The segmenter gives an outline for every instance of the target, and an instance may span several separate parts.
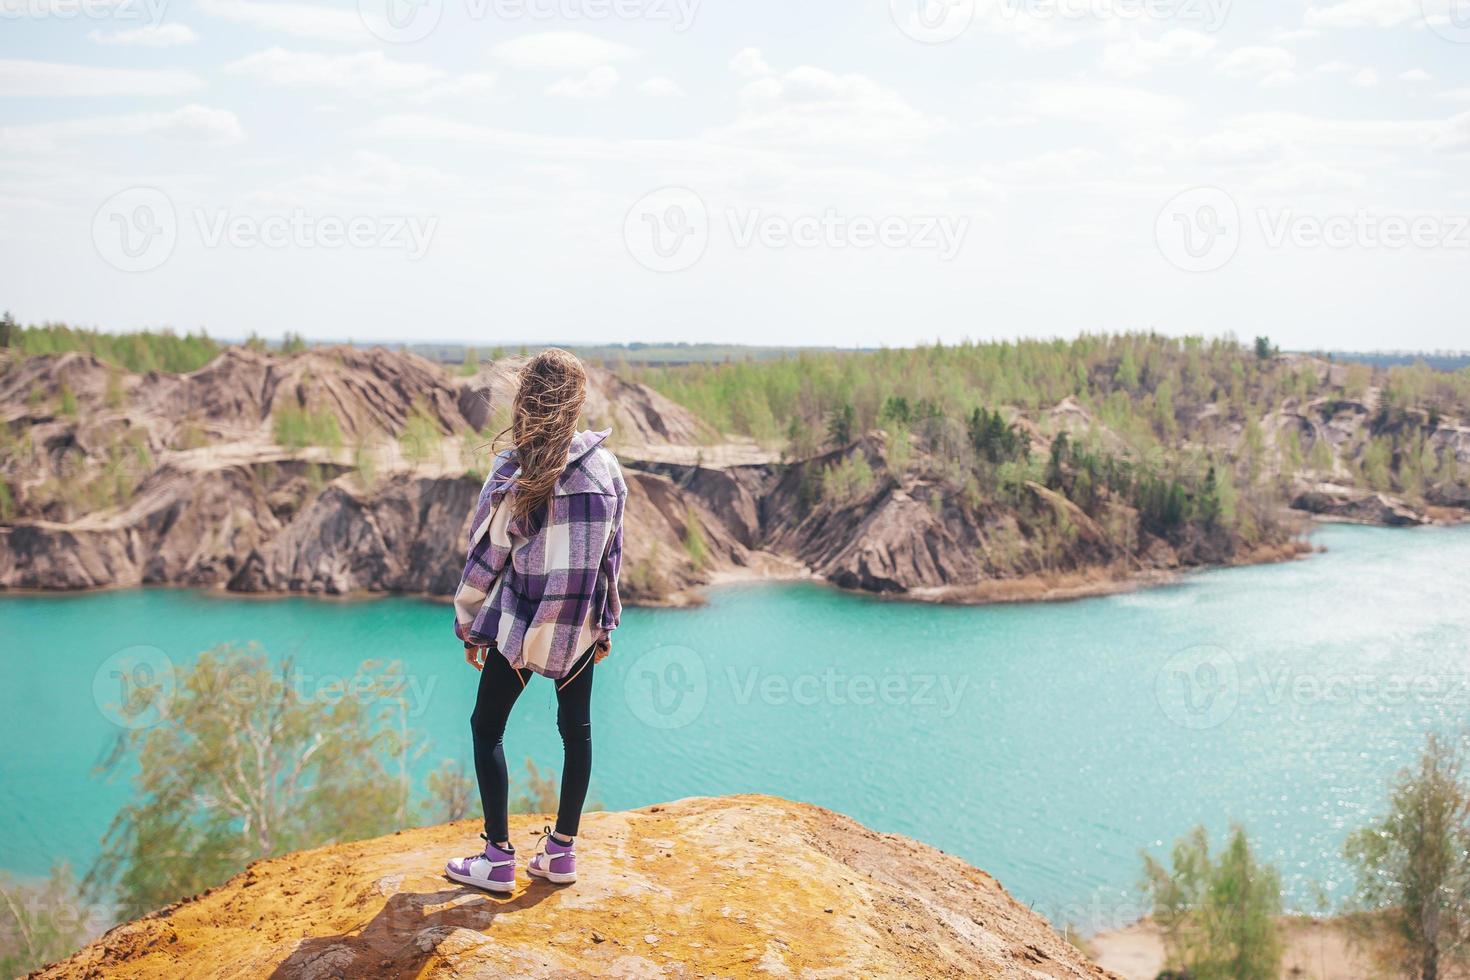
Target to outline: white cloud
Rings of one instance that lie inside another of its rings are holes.
[[[1127,86],[1056,82],[1024,86],[1022,108],[1029,113],[1048,118],[1112,128],[1133,129],[1154,127],[1179,121],[1190,113],[1189,104],[1176,96],[1155,92],[1147,89]]]
[[[738,52],[732,59],[729,67],[738,75],[749,78],[765,76],[773,74],[773,69],[765,62],[760,49],[753,47],[748,47]]]
[[[0,59],[0,96],[25,97],[70,96],[157,96],[182,94],[203,87],[203,80],[191,72],[171,70],[106,68],[69,64],[11,59]]]
[[[198,36],[188,25],[176,24],[161,24],[157,25],[146,25],[139,28],[105,33],[94,29],[87,34],[88,39],[100,44],[151,47],[165,47],[191,44],[198,41]]]
[[[1201,58],[1212,50],[1216,43],[1215,39],[1204,33],[1183,29],[1165,31],[1157,40],[1146,39],[1136,34],[1127,40],[1110,43],[1104,49],[1100,64],[1104,71],[1122,78],[1132,78],[1144,75],[1159,67],[1186,63]]]
[[[1263,87],[1273,87],[1289,83],[1295,79],[1296,58],[1291,52],[1281,47],[1263,46],[1245,46],[1233,50],[1218,61],[1216,67],[1218,72],[1232,78],[1256,81]]]
[[[515,68],[528,70],[587,71],[634,58],[638,53],[636,49],[616,42],[607,41],[587,33],[568,31],[553,31],[525,35],[496,45],[492,50],[494,56]]]
[[[473,185],[433,167],[408,166],[384,154],[359,150],[344,164],[327,162],[314,171],[250,193],[249,199],[252,204],[267,208],[300,206],[329,207],[371,206],[377,208],[398,208],[408,211],[424,208],[426,199],[452,194],[460,201],[474,190]]]
[[[1436,98],[1451,101],[1470,101],[1470,88],[1461,88],[1442,91],[1436,95]]]
[[[1348,28],[1365,27],[1392,27],[1423,16],[1418,0],[1340,0],[1340,2],[1328,4],[1313,3],[1304,13],[1303,23],[1308,27]]]
[[[617,141],[525,133],[436,116],[419,114],[391,114],[378,119],[354,133],[358,138],[400,140],[415,142],[430,140],[482,145],[524,154],[606,161],[612,159],[626,159],[629,155]],[[650,150],[646,157],[660,156],[662,151]]]
[[[1234,165],[1248,163],[1274,163],[1280,161],[1281,141],[1267,134],[1233,127],[1199,137],[1190,137],[1161,132],[1144,133],[1125,142],[1125,147],[1140,160],[1176,164]]]
[[[497,87],[497,77],[491,73],[467,73],[450,79],[433,84],[412,96],[415,100],[424,102],[446,98],[461,98],[487,95]]]
[[[296,37],[353,44],[363,44],[375,41],[354,7],[331,8],[323,5],[283,2],[257,2],[253,0],[195,0],[197,9],[208,15],[270,31],[285,33]]]
[[[661,76],[654,76],[643,81],[636,87],[639,93],[648,96],[657,98],[680,97],[685,95],[684,91],[680,85],[672,79]]]
[[[976,18],[981,28],[993,34],[1009,37],[1020,47],[1027,50],[1055,50],[1071,46],[1098,33],[1096,18],[1067,16],[1064,11],[1086,9],[1086,4],[1065,4],[1041,3],[1033,5],[1017,0],[976,0]]]
[[[1279,29],[1270,33],[1269,38],[1273,44],[1280,45],[1289,44],[1318,37],[1319,31],[1311,29]]]
[[[1353,84],[1365,88],[1377,86],[1381,79],[1377,70],[1370,67],[1360,67],[1351,63],[1342,61],[1332,61],[1319,66],[1317,72],[1323,74],[1342,74],[1351,75]]]
[[[610,66],[598,66],[581,78],[564,78],[554,83],[546,90],[548,95],[567,98],[599,100],[608,98],[619,82],[621,77],[618,71]]]
[[[1231,125],[1244,131],[1257,133],[1286,145],[1306,147],[1330,147],[1398,151],[1421,148],[1443,130],[1444,123],[1434,120],[1418,120],[1332,119],[1291,112],[1249,113],[1231,120]]]
[[[1363,173],[1330,166],[1321,162],[1311,161],[1274,167],[1254,180],[1251,185],[1254,191],[1268,194],[1297,195],[1326,193],[1362,189],[1367,183],[1367,178]]]
[[[1457,155],[1470,153],[1470,111],[1456,116],[1445,122],[1431,144],[1433,151]]]
[[[63,143],[78,140],[105,138],[120,141],[155,136],[188,142],[227,145],[241,142],[246,137],[238,119],[232,111],[191,104],[169,112],[127,114],[0,128],[0,143],[22,152],[44,152],[53,150]]]
[[[1421,69],[1412,69],[1402,73],[1398,77],[1400,80],[1411,83],[1421,83],[1431,81],[1432,77],[1429,73]]]
[[[284,87],[323,87],[349,90],[355,94],[367,96],[394,93],[411,93],[444,79],[447,73],[440,69],[416,63],[392,61],[378,51],[336,55],[272,48],[246,57],[225,66],[224,72],[256,78],[266,84]]]
[[[714,141],[775,146],[804,146],[818,148],[855,145],[898,149],[948,128],[946,122],[918,110],[898,93],[859,73],[840,74],[804,65],[777,76],[762,77],[747,83],[740,92],[741,110],[732,124],[710,130],[706,135]]]
[[[1087,147],[1073,147],[1064,150],[1049,151],[995,168],[995,174],[1007,183],[1066,183],[1097,176],[1105,170],[1106,158],[1100,151]]]

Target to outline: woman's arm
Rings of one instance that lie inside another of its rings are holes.
[[[474,628],[486,599],[510,557],[512,544],[508,529],[510,512],[509,495],[503,488],[504,478],[497,467],[488,477],[472,519],[467,558],[460,582],[455,594],[455,635],[469,648],[487,646],[494,639],[476,635]]]
[[[597,625],[606,639],[619,624],[622,609],[619,591],[619,578],[623,546],[623,523],[626,495],[626,490],[620,487],[614,512],[612,533],[599,570],[599,587],[602,593],[600,598]]]

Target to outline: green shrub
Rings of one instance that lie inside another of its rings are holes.
[[[399,437],[399,442],[404,456],[414,468],[439,450],[442,434],[436,419],[432,416],[422,402],[416,401]]]
[[[695,568],[702,569],[708,562],[710,558],[707,544],[699,517],[693,506],[688,506],[686,510],[682,540]]]
[[[1357,914],[1350,920],[1385,968],[1403,975],[1430,979],[1451,974],[1450,969],[1470,963],[1470,828],[1470,789],[1464,774],[1465,753],[1461,744],[1430,734],[1416,766],[1402,769],[1394,781],[1386,814],[1374,824],[1351,835],[1344,849],[1356,871],[1357,886],[1351,903]]]
[[[342,447],[342,435],[336,415],[330,410],[325,408],[313,411],[297,404],[286,404],[276,408],[273,414],[273,431],[276,442],[288,450],[298,450],[310,447],[321,447],[336,451]]]
[[[28,356],[81,351],[89,352],[104,360],[136,373],[158,370],[176,373],[192,372],[212,361],[220,353],[221,347],[203,332],[178,335],[169,330],[112,334],[52,323],[16,329],[12,335],[12,344]]]
[[[135,766],[133,801],[118,812],[103,841],[103,851],[84,883],[93,894],[115,900],[121,917],[132,918],[225,881],[252,860],[341,840],[363,839],[409,825],[411,810],[406,761],[416,755],[413,734],[406,728],[407,708],[401,670],[366,662],[356,676],[318,690],[306,690],[288,663],[275,667],[260,653],[224,645],[201,655],[194,665],[163,677],[148,676],[126,694],[127,705],[143,710],[155,704],[165,719],[154,727],[126,732],[109,764]]]
[[[1234,827],[1224,851],[1216,858],[1211,855],[1206,831],[1201,826],[1175,843],[1170,869],[1146,854],[1143,888],[1153,904],[1152,915],[1163,933],[1168,968],[1187,971],[1196,980],[1277,980],[1283,948],[1277,920],[1281,912],[1280,877],[1276,867],[1258,863],[1242,828]]]
[[[54,868],[45,883],[19,884],[0,874],[0,975],[7,977],[21,976],[48,963],[54,962],[76,951],[86,941],[91,912],[81,904],[77,885],[65,864]]]

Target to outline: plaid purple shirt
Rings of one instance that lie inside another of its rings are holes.
[[[526,667],[551,678],[561,678],[596,639],[618,627],[621,609],[618,588],[627,489],[616,457],[602,445],[609,431],[577,433],[571,444],[567,466],[555,487],[547,510],[522,521],[510,514],[518,465],[513,449],[498,455],[483,488],[470,527],[468,559],[455,598],[456,634],[463,642],[494,647],[515,667]]]

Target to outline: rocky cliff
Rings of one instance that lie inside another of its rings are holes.
[[[583,822],[577,884],[560,887],[530,880],[521,869],[515,893],[497,897],[451,883],[440,875],[445,858],[473,849],[478,840],[472,823],[426,828],[259,862],[217,889],[114,929],[70,958],[34,975],[55,978],[275,977],[284,980],[340,978],[821,976],[826,977],[1110,978],[985,873],[923,844],[870,830],[832,811],[760,795],[682,801],[630,812],[590,814]],[[513,842],[530,854],[541,818],[512,819]]]
[[[344,348],[318,348],[285,358],[232,347],[203,369],[186,375],[129,375],[85,353],[0,361],[0,472],[6,503],[0,519],[0,588],[73,589],[161,584],[213,586],[248,592],[419,592],[446,596],[457,582],[460,549],[495,434],[505,423],[517,360],[504,360],[461,378],[411,354]],[[705,580],[717,569],[747,562],[746,549],[719,520],[657,473],[630,471],[629,598],[659,602]],[[597,368],[590,370],[589,424],[614,428],[617,449],[629,459],[673,457],[713,438],[701,422],[657,393]],[[706,549],[697,563],[684,544],[697,527]],[[283,427],[284,418],[307,430],[300,438]]]
[[[246,592],[402,592],[447,595],[456,583],[465,525],[496,435],[508,419],[517,358],[501,359],[465,377],[403,352],[325,346],[285,357],[233,347],[195,373],[131,375],[83,353],[20,358],[0,352],[0,589],[68,589],[165,584],[217,587]],[[851,589],[946,601],[1067,596],[1109,590],[1184,568],[1289,557],[1302,549],[1291,520],[1262,511],[1250,537],[1197,525],[1165,525],[1141,512],[1137,500],[1092,482],[1057,490],[1030,478],[1005,487],[983,486],[948,462],[965,434],[938,430],[895,445],[882,430],[857,435],[843,447],[786,461],[760,446],[714,433],[690,412],[645,386],[596,366],[589,371],[588,423],[611,428],[630,486],[624,594],[632,602],[683,602],[698,585],[729,576],[811,574]],[[1399,525],[1464,514],[1470,492],[1452,480],[1427,485],[1419,506],[1365,487],[1346,463],[1373,427],[1412,427],[1425,453],[1470,467],[1470,429],[1454,419],[1381,418],[1370,400],[1288,400],[1248,434],[1239,423],[1210,424],[1223,451],[1276,457],[1288,440],[1299,457],[1329,446],[1332,470],[1290,478],[1295,509],[1329,518]],[[1038,417],[1015,415],[1010,423],[1034,460],[1047,458],[1053,433],[1066,432],[1107,452],[1126,452],[1126,443],[1070,396]]]

